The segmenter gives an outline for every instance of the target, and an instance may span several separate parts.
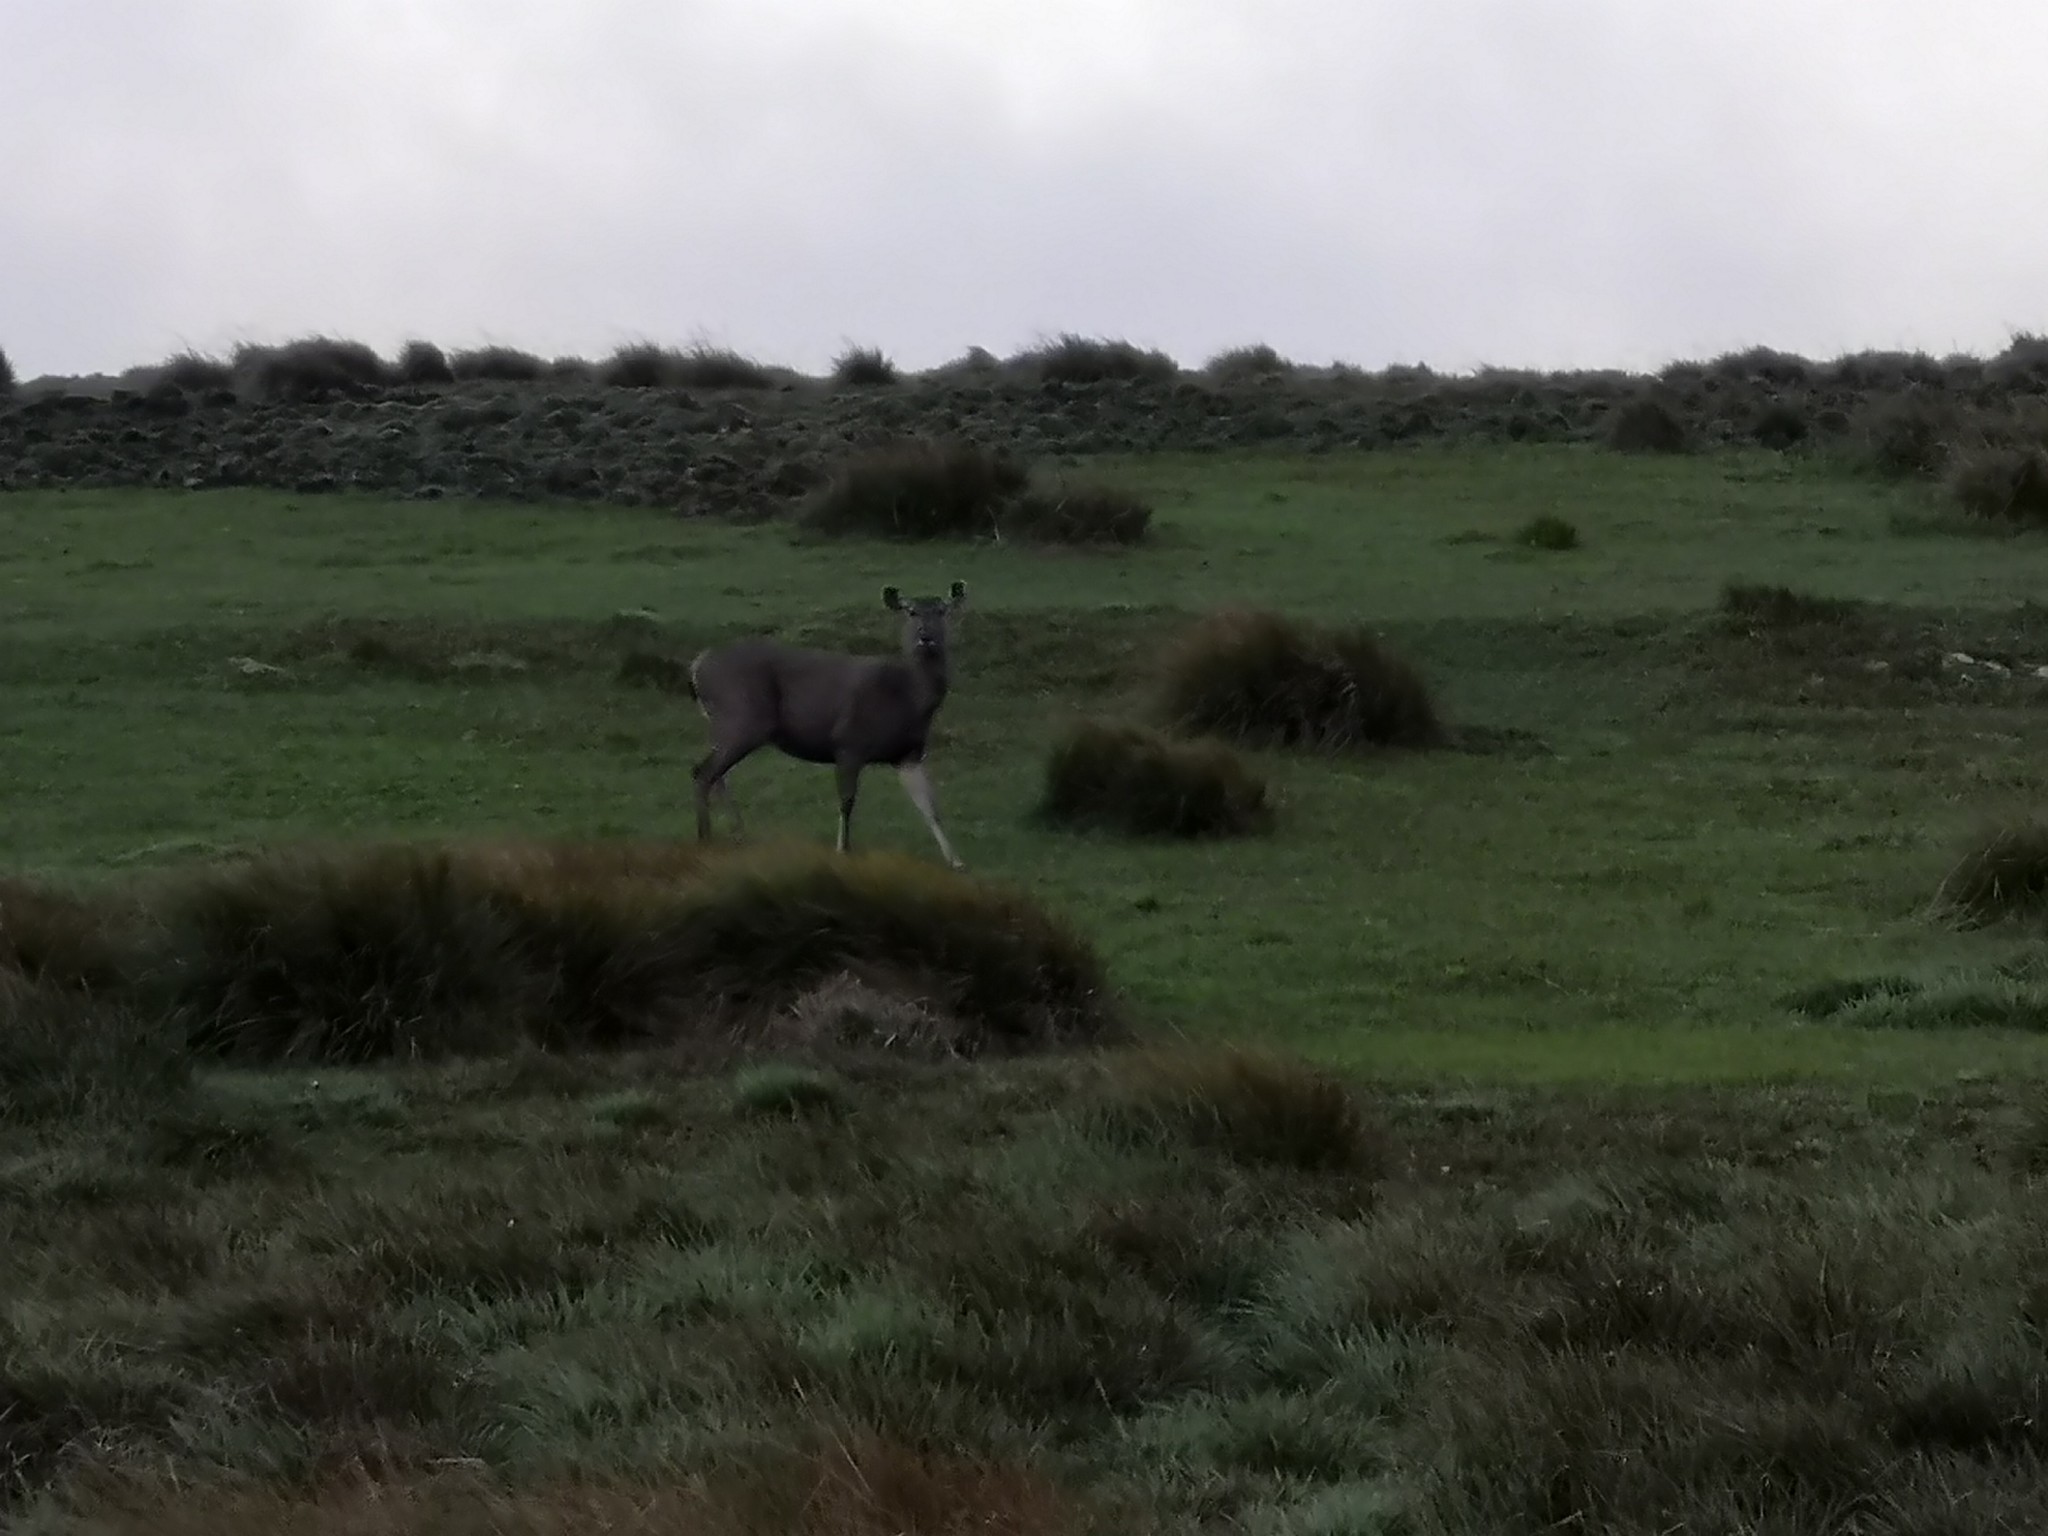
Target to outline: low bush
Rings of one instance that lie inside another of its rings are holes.
[[[1029,484],[1025,468],[1006,454],[970,443],[910,440],[873,448],[849,458],[810,498],[799,516],[803,525],[818,533],[908,539],[985,536],[996,530],[1000,513]]]
[[[1110,1027],[1114,1012],[1099,960],[1085,941],[1022,896],[916,860],[873,853],[847,857],[807,848],[716,853],[684,844],[399,845],[283,851],[221,865],[173,883],[160,898],[161,950],[147,977],[200,1053],[241,1061],[359,1062],[501,1052],[530,1043],[553,1049],[660,1044],[823,1043],[805,1005],[820,988],[852,978],[920,1010],[935,1023],[910,1044],[967,1056],[1084,1038]]]
[[[1042,382],[1077,385],[1117,382],[1168,383],[1179,377],[1177,362],[1161,351],[1141,348],[1127,341],[1096,338],[1066,333],[1043,345],[1023,352],[1012,360],[1012,366]]]
[[[1752,628],[1777,629],[1840,624],[1863,616],[1864,606],[1853,600],[1827,598],[1776,584],[1730,583],[1723,586],[1720,605],[1724,616]]]
[[[0,349],[0,398],[12,397],[16,389],[17,380],[14,368],[4,349]]]
[[[1803,386],[1809,383],[1814,367],[1807,359],[1762,345],[1737,353],[1729,353],[1717,358],[1709,365],[1713,373],[1724,379],[1746,382],[1756,382],[1778,387]]]
[[[648,342],[623,345],[596,368],[596,381],[607,387],[640,389],[680,385],[684,358],[678,351]]]
[[[11,972],[31,982],[99,992],[119,985],[131,971],[137,941],[136,916],[127,905],[107,898],[96,898],[0,876],[0,974]]]
[[[1566,519],[1553,514],[1541,514],[1524,523],[1514,534],[1515,541],[1527,547],[1550,551],[1566,551],[1579,547],[1581,540],[1576,526]]]
[[[1967,922],[1982,924],[2017,916],[2036,915],[2048,907],[2048,823],[2030,821],[1987,829],[1973,838],[1941,881],[1936,894],[1936,906]]]
[[[1090,720],[1073,724],[1056,740],[1047,758],[1039,816],[1052,825],[1108,829],[1133,835],[1192,838],[1237,835],[1266,830],[1273,824],[1266,786],[1235,751],[1220,742],[1181,742],[1139,725]]]
[[[1600,429],[1602,441],[1611,449],[1624,452],[1680,453],[1689,447],[1690,435],[1682,418],[1660,395],[1642,394],[1613,406],[1604,418]]]
[[[856,347],[844,350],[832,363],[832,376],[835,382],[847,386],[876,386],[893,384],[899,379],[899,371],[895,363],[877,347]]]
[[[2032,447],[1986,448],[1959,455],[1950,470],[1949,494],[1959,509],[1974,519],[2012,525],[2048,525],[2048,452]]]
[[[1956,409],[1946,400],[1913,390],[1868,406],[1851,419],[1852,457],[1860,466],[1887,478],[1908,478],[1938,473],[1948,460],[1950,442],[1960,428]]]
[[[224,360],[188,350],[169,357],[156,371],[154,382],[193,392],[205,392],[231,389],[235,381],[234,367]]]
[[[1152,506],[1135,492],[1099,483],[1070,484],[1058,480],[1032,486],[1009,507],[1000,524],[1001,533],[1030,542],[1073,545],[1132,545],[1142,542],[1150,531]]]
[[[1214,355],[1204,364],[1203,373],[1213,382],[1226,385],[1248,383],[1287,377],[1296,372],[1296,365],[1282,356],[1271,346],[1264,343],[1225,350]]]
[[[419,386],[453,384],[457,377],[447,356],[440,347],[428,341],[415,339],[407,342],[400,351],[393,369],[393,376],[400,383]]]
[[[1363,627],[1328,629],[1301,624],[1269,612],[1233,610],[1210,615],[1183,632],[1161,656],[1151,702],[1152,716],[1165,728],[1193,735],[1212,735],[1246,746],[1336,750],[1372,746],[1424,748],[1446,744],[1448,737],[1423,676]]]
[[[548,364],[537,355],[505,346],[492,345],[473,349],[458,350],[447,359],[452,373],[457,382],[534,382],[547,376]]]
[[[708,390],[750,390],[772,388],[776,377],[766,366],[729,348],[719,348],[700,343],[673,355],[673,382],[681,387]]]
[[[272,346],[244,346],[236,349],[232,362],[236,390],[246,398],[265,403],[315,403],[384,387],[390,380],[390,370],[373,349],[359,342],[316,336]]]
[[[1809,431],[1809,422],[1800,411],[1781,403],[1774,403],[1765,407],[1750,425],[1750,436],[1762,447],[1776,451],[1785,451],[1805,440]]]
[[[1242,1163],[1380,1176],[1392,1167],[1391,1143],[1381,1128],[1368,1118],[1349,1086],[1330,1072],[1304,1063],[1238,1049],[1149,1050],[1114,1059],[1105,1067],[1110,1079],[1109,1124],[1127,1132],[1161,1131],[1219,1151]]]

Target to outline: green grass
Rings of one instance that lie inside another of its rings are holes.
[[[2039,795],[2042,726],[2025,690],[1943,690],[1807,707],[1783,699],[1809,661],[1708,651],[1694,642],[1728,583],[1796,580],[1804,590],[1926,609],[1961,634],[2042,588],[2048,543],[1898,539],[1888,528],[1913,493],[1767,454],[1662,459],[1527,448],[1341,457],[1142,460],[1094,466],[1160,507],[1159,548],[1122,556],[998,548],[809,547],[782,534],[598,508],[514,508],[263,495],[19,494],[0,500],[0,577],[12,590],[0,675],[10,772],[0,794],[16,871],[67,876],[129,873],[279,835],[689,835],[689,779],[704,729],[689,701],[614,683],[618,656],[634,645],[675,652],[745,628],[880,650],[892,642],[878,588],[966,579],[974,592],[932,761],[944,813],[971,868],[1019,882],[1086,927],[1143,1013],[1198,1034],[1244,1034],[1366,1068],[1628,1077],[1732,1076],[1727,1040],[1758,1071],[1946,1075],[1996,1055],[2003,1069],[2032,1070],[2028,1044],[1977,1031],[1852,1048],[1793,1028],[1777,999],[1828,975],[1972,961],[2017,941],[1946,932],[1923,911],[1949,851],[1987,807]],[[1115,709],[1142,685],[1149,648],[1192,615],[1227,602],[1376,625],[1431,679],[1451,723],[1526,731],[1549,751],[1326,761],[1262,755],[1281,815],[1275,836],[1225,847],[1158,846],[1050,836],[1029,819],[1046,730],[1072,707]],[[761,753],[733,777],[754,830],[825,838],[834,824],[829,775]],[[927,851],[917,817],[884,770],[870,775],[855,828],[861,844]],[[1588,542],[1564,563],[1514,545],[1514,530],[1541,513],[1567,513]],[[286,669],[244,676],[237,656]]]
[[[1440,1536],[1531,1530],[2029,1530],[2048,1526],[2048,1294],[2040,1200],[2048,1160],[2038,916],[1958,924],[1933,899],[1971,832],[2030,824],[2048,781],[2048,716],[2025,663],[2048,662],[2048,541],[1901,537],[1934,493],[1833,473],[1800,458],[1517,450],[1091,463],[1159,509],[1152,547],[1119,553],[835,543],[642,513],[229,494],[0,496],[1,875],[118,886],[264,840],[687,838],[703,724],[687,699],[619,677],[628,653],[673,657],[746,628],[880,650],[892,639],[879,589],[971,585],[932,766],[943,815],[972,872],[1019,888],[1091,941],[1138,1017],[1138,1051],[969,1066],[787,1048],[866,1008],[876,1030],[935,1028],[840,980],[761,1060],[534,1052],[396,1068],[199,1069],[168,1021],[100,987],[126,951],[59,901],[0,934],[0,1524],[113,1533],[700,1530],[710,1536],[1386,1530]],[[1225,605],[1377,630],[1426,676],[1461,746],[1418,753],[1252,754],[1278,812],[1267,836],[1209,844],[1059,833],[1035,818],[1047,736],[1074,717],[1133,718],[1158,643]],[[830,774],[763,753],[733,776],[755,836],[830,837]],[[856,844],[930,860],[929,836],[887,772],[875,773],[856,819]],[[358,918],[309,932],[309,952],[394,980],[348,938],[390,916],[371,881]],[[644,915],[626,896],[570,939],[588,976]],[[1568,558],[1516,542],[1543,515],[1584,533]],[[1943,663],[1948,650],[2007,660],[2005,674]]]

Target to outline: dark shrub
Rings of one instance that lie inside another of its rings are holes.
[[[1914,391],[1876,403],[1859,414],[1851,424],[1857,439],[1855,454],[1864,467],[1883,475],[1902,478],[1936,473],[1948,457],[1948,444],[1959,427],[1955,410],[1949,402]]]
[[[1381,1176],[1394,1165],[1391,1144],[1382,1130],[1369,1121],[1351,1090],[1340,1078],[1307,1064],[1237,1049],[1138,1052],[1112,1061],[1108,1113],[1112,1126],[1136,1131],[1162,1130],[1216,1150],[1243,1164]]]
[[[387,846],[274,853],[206,871],[171,886],[161,902],[165,936],[155,978],[195,1051],[238,1061],[358,1062],[500,1052],[529,1042],[552,1048],[783,1038],[808,1043],[789,1010],[823,985],[850,978],[955,1021],[944,1043],[961,1055],[1095,1034],[1113,1021],[1106,977],[1089,945],[1025,897],[910,858],[801,849],[715,854],[689,844]]]
[[[439,346],[424,340],[407,341],[401,350],[394,368],[394,376],[399,382],[410,385],[444,385],[454,383],[456,376],[445,353]]]
[[[109,899],[88,897],[0,876],[0,973],[12,972],[32,982],[92,990],[106,990],[126,981],[134,961],[133,911]]]
[[[1236,752],[1220,742],[1180,742],[1143,726],[1092,720],[1071,725],[1054,744],[1047,758],[1039,815],[1054,825],[1103,828],[1138,836],[1201,837],[1236,835],[1267,830],[1273,822],[1265,785]]]
[[[995,531],[999,513],[1028,484],[1025,469],[1007,455],[971,443],[910,440],[872,449],[850,458],[808,501],[800,517],[806,526],[823,534],[858,534],[903,539],[982,536]]]
[[[1012,364],[1044,382],[1081,385],[1115,381],[1170,382],[1178,376],[1178,365],[1166,353],[1140,348],[1127,341],[1092,338],[1067,333],[1035,349],[1025,351],[1012,360]]]
[[[16,972],[0,969],[0,1123],[35,1123],[95,1118],[132,1124],[164,1111],[180,1097],[189,1080],[189,1059],[178,1033],[159,1017],[151,1017],[123,1001],[66,989],[50,981],[32,982]]]
[[[0,398],[12,397],[17,385],[15,370],[4,349],[0,349]]]
[[[1988,379],[2007,388],[2037,392],[2048,391],[2048,337],[2020,331],[2014,335],[2007,346],[1985,365],[1985,374]]]
[[[1627,452],[1678,453],[1687,450],[1689,435],[1683,421],[1665,400],[1655,395],[1644,394],[1616,405],[1605,416],[1601,430],[1603,441],[1612,449]]]
[[[1974,838],[1941,882],[1935,899],[1938,906],[1969,922],[1983,924],[2010,917],[2037,913],[2048,906],[2048,823],[2028,822],[1988,829]]]
[[[548,369],[546,362],[534,354],[507,347],[494,345],[474,349],[458,350],[448,360],[455,379],[460,382],[534,382],[546,376]]]
[[[999,526],[1005,534],[1040,543],[1132,545],[1143,541],[1150,527],[1152,507],[1136,493],[1106,485],[1054,483],[1034,486],[1015,502]]]
[[[832,366],[832,378],[839,384],[851,386],[876,386],[893,384],[899,379],[899,371],[895,363],[877,347],[849,347],[835,359]]]
[[[1777,451],[1789,449],[1805,439],[1809,429],[1807,420],[1798,410],[1780,403],[1773,403],[1760,412],[1751,426],[1751,436],[1760,446]]]
[[[675,382],[683,387],[710,390],[764,389],[773,387],[776,378],[767,367],[731,349],[699,344],[675,355]]]
[[[384,362],[372,349],[361,343],[324,337],[309,337],[274,346],[245,346],[237,348],[232,361],[237,390],[247,398],[264,402],[316,402],[382,388],[391,376]]]
[[[681,385],[686,364],[682,353],[672,348],[663,348],[649,341],[622,346],[596,368],[597,382],[607,387],[641,389]]]
[[[1210,734],[1253,747],[1292,746],[1333,750],[1367,746],[1428,747],[1447,741],[1425,681],[1410,664],[1386,650],[1371,632],[1361,627],[1331,630],[1299,624],[1269,612],[1236,610],[1213,614],[1185,630],[1162,655],[1151,706],[1154,717],[1167,728],[1195,735]]]
[[[1758,382],[1778,387],[1804,385],[1809,381],[1813,366],[1806,359],[1760,345],[1738,353],[1726,354],[1714,360],[1711,367],[1713,373],[1725,379]]]
[[[1542,514],[1531,519],[1520,527],[1514,535],[1515,541],[1528,547],[1551,551],[1564,551],[1578,548],[1581,542],[1579,532],[1571,522],[1553,514]]]
[[[1949,491],[1957,506],[1969,516],[1995,522],[2036,525],[2048,524],[2048,452],[2035,448],[1984,448],[1959,456],[1950,473]]]
[[[1296,365],[1283,357],[1270,345],[1259,344],[1222,351],[1210,358],[1202,370],[1212,381],[1222,384],[1235,384],[1287,377],[1296,372]]]
[[[1864,608],[1855,601],[1820,597],[1780,585],[1729,583],[1722,588],[1721,607],[1725,614],[1754,628],[1780,628],[1843,623],[1862,616]]]
[[[1823,380],[1837,387],[1872,392],[1900,391],[1916,385],[1942,385],[1945,381],[1945,371],[1942,365],[1924,353],[1867,351],[1843,355],[1824,367]]]
[[[225,390],[234,385],[234,368],[226,361],[187,350],[174,355],[166,360],[156,372],[156,381],[160,384],[168,384],[182,390],[197,392]]]

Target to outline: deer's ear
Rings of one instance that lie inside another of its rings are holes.
[[[957,608],[964,606],[967,591],[965,582],[957,580],[952,583],[950,594],[950,602],[952,607]]]
[[[892,611],[900,611],[902,604],[899,589],[893,585],[884,587],[882,594],[882,599],[885,607]]]

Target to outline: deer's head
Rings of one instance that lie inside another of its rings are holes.
[[[904,624],[903,646],[907,653],[920,659],[943,659],[947,649],[949,621],[965,604],[966,590],[964,581],[954,581],[948,597],[927,596],[904,599],[896,586],[883,588],[883,602],[887,608],[902,615]]]

